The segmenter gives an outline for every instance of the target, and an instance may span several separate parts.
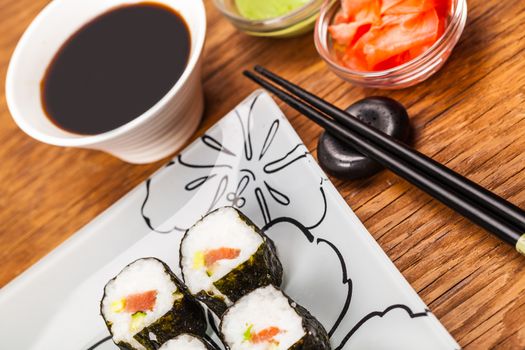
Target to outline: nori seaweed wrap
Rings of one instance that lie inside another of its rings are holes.
[[[277,255],[276,248],[272,240],[265,235],[254,223],[238,210],[232,207],[222,207],[206,215],[185,233],[181,243],[180,252],[180,264],[184,280],[190,291],[194,296],[205,304],[220,317],[228,307],[248,293],[260,287],[272,284],[280,287],[282,280],[282,267]]]
[[[127,266],[114,278],[106,284],[101,302],[101,314],[115,342],[120,349],[133,350],[155,350],[163,343],[183,333],[204,336],[207,328],[206,320],[203,308],[188,291],[182,282],[174,275],[166,264],[155,258],[143,258],[135,261]]]
[[[256,290],[243,297],[225,312],[222,318],[220,330],[222,339],[229,350],[250,349],[260,349],[262,344],[273,350],[327,350],[331,349],[329,336],[320,322],[303,307],[299,305],[274,286],[267,286]]]

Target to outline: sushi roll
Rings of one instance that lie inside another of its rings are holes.
[[[184,280],[190,291],[198,299],[204,303],[220,317],[228,307],[243,296],[257,288],[271,284],[279,286],[282,280],[282,267],[277,255],[275,245],[258,227],[239,211],[231,207],[223,207],[212,212],[205,216],[186,232],[180,245],[180,264]]]
[[[204,335],[207,327],[206,319],[202,306],[192,297],[183,284],[170,270],[166,264],[155,258],[144,258],[136,261],[127,266],[114,278],[106,284],[101,302],[101,314],[112,336],[113,340],[121,349],[134,350],[150,350],[157,349],[159,345],[183,333],[189,333],[199,335]]]
[[[193,335],[187,334],[182,334],[173,339],[170,340],[162,345],[158,350],[219,350],[214,347],[202,338]]]
[[[330,349],[329,336],[324,328],[308,311],[291,300],[281,291],[273,286],[267,286],[256,290],[242,298],[224,313],[221,323],[221,335],[225,344],[231,350],[321,350]]]

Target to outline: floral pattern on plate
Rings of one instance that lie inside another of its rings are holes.
[[[353,277],[363,254],[377,254],[377,248],[361,251],[359,255],[352,254],[346,247],[353,244],[351,236],[344,237],[345,228],[335,212],[348,210],[325,175],[319,168],[276,105],[266,93],[259,91],[250,97],[198,140],[194,146],[199,148],[200,152],[183,152],[163,169],[174,185],[168,189],[165,177],[157,182],[155,176],[147,182],[147,194],[142,207],[143,219],[154,232],[166,234],[184,231],[203,215],[219,206],[230,205],[242,210],[267,232],[276,243],[285,269],[284,290],[306,307],[323,322],[332,339],[334,349],[358,347],[413,349],[457,349],[457,345],[427,308],[404,281],[390,286],[384,282],[384,290],[404,296],[400,298],[390,297],[392,301],[367,299],[367,289],[379,284],[380,274],[371,279],[360,276]],[[381,273],[389,273],[393,266],[381,253],[379,262]],[[355,228],[358,234],[366,234],[367,245],[376,245],[360,223]],[[170,201],[179,203],[176,209],[168,209],[161,213],[156,209]],[[352,314],[353,308],[359,309],[359,313]],[[193,211],[196,205],[201,208],[198,212]],[[182,192],[186,200],[179,200]]]

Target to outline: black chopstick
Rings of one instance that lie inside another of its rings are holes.
[[[480,204],[496,214],[504,217],[525,233],[525,211],[500,197],[465,177],[455,172],[429,157],[411,148],[391,137],[373,128],[342,110],[296,85],[282,78],[260,66],[254,66],[256,71],[267,78],[334,119],[368,139],[372,140],[379,145],[390,150],[401,158],[423,170],[430,175]]]
[[[351,145],[357,150],[375,160],[437,199],[443,203],[500,238],[506,242],[516,247],[520,253],[524,253],[522,249],[523,239],[522,241],[523,230],[482,206],[447,185],[440,182],[412,164],[402,159],[398,155],[391,152],[359,134],[345,125],[333,120],[325,114],[288,93],[276,87],[269,82],[249,71],[244,71],[245,75],[274,94],[286,103],[318,124],[343,141]]]

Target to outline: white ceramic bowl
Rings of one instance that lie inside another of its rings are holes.
[[[40,83],[49,64],[56,53],[66,40],[83,25],[104,12],[119,5],[138,3],[142,0],[54,0],[36,17],[21,38],[14,52],[8,69],[6,83],[6,95],[8,106],[15,121],[22,130],[32,137],[42,142],[58,146],[79,147],[102,150],[131,163],[149,163],[168,156],[184,144],[197,128],[202,116],[204,102],[201,79],[201,59],[206,30],[206,15],[202,0],[154,0],[173,8],[182,15],[188,24],[191,36],[191,51],[188,64],[182,76],[166,95],[150,109],[127,124],[108,132],[91,136],[77,135],[58,128],[46,116],[41,102]]]

